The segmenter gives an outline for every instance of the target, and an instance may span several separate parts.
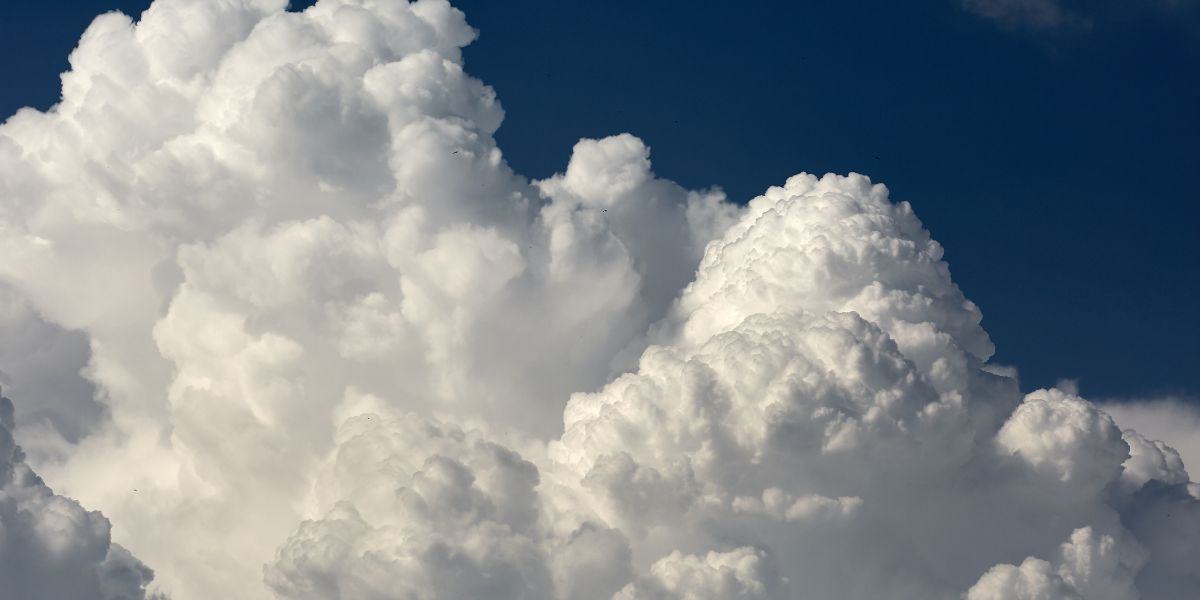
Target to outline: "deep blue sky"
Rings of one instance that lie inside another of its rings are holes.
[[[908,200],[944,247],[956,281],[981,307],[998,351],[996,360],[1020,367],[1025,388],[1050,385],[1059,377],[1080,378],[1083,393],[1094,397],[1200,393],[1200,181],[1200,12],[1190,9],[1167,18],[1148,10],[1094,12],[1090,29],[1035,31],[1005,28],[962,11],[957,0],[678,3],[623,0],[595,2],[469,0],[456,3],[482,35],[467,51],[467,70],[495,88],[509,115],[497,138],[516,171],[538,178],[562,169],[576,139],[630,131],[650,143],[656,173],[693,188],[717,184],[741,202],[797,172],[859,171],[888,184],[895,199]],[[26,105],[48,108],[58,97],[58,77],[78,36],[95,14],[113,8],[137,15],[149,2],[126,0],[47,0],[7,5],[0,26],[0,115]]]

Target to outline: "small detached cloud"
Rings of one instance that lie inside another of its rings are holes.
[[[991,20],[1004,27],[1040,30],[1052,29],[1067,26],[1081,26],[1087,23],[1086,18],[1065,7],[1060,0],[963,0],[963,7],[981,17]]]
[[[1131,3],[1108,0],[1081,2],[1073,2],[1061,0],[962,0],[962,6],[965,10],[990,21],[1005,29],[1041,32],[1062,31],[1090,31],[1097,22],[1118,22],[1141,16],[1176,17],[1193,13],[1200,5],[1196,0],[1152,0]]]

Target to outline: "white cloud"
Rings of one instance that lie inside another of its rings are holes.
[[[1195,581],[1200,508],[1171,450],[1119,426],[1067,386],[1021,395],[1012,369],[989,363],[994,346],[912,208],[863,175],[798,175],[740,208],[715,189],[691,191],[654,175],[648,146],[630,134],[578,142],[560,174],[532,183],[510,170],[492,137],[504,115],[492,90],[463,71],[461,48],[476,36],[461,14],[442,1],[322,0],[303,13],[284,12],[282,1],[158,0],[137,24],[116,13],[96,19],[73,54],[60,105],[48,112],[22,111],[0,126],[0,234],[1,332],[12,332],[0,369],[31,397],[21,435],[54,439],[31,459],[50,483],[113,519],[112,536],[155,570],[157,584],[175,598],[570,598],[956,598],[965,593],[1130,593],[1171,599]]]
[[[493,423],[495,430],[550,438],[561,428],[561,408],[571,391],[596,388],[641,352],[649,325],[663,316],[696,265],[705,244],[739,212],[715,190],[693,192],[653,176],[644,143],[631,136],[581,142],[564,175],[534,185],[510,171],[491,137],[504,114],[490,89],[462,72],[460,48],[476,35],[446,2],[322,2],[303,13],[283,13],[283,2],[160,0],[135,24],[121,14],[102,15],[86,32],[64,78],[63,101],[50,112],[21,111],[0,128],[0,247],[0,277],[31,310],[13,312],[10,327],[26,331],[40,321],[87,337],[87,374],[109,414],[79,446],[47,454],[40,469],[61,486],[115,518],[115,536],[154,560],[160,582],[180,594],[237,597],[261,586],[261,567],[302,516],[313,470],[333,446],[333,409],[350,388],[380,395],[408,411]],[[48,338],[23,336],[1,367],[27,388],[40,371],[18,360]],[[139,500],[117,491],[132,487],[144,490]]]
[[[14,426],[13,403],[7,398],[0,395],[0,595],[25,600],[59,600],[71,598],[106,600],[133,600],[146,597],[146,586],[154,574],[125,549],[110,542],[108,520],[98,512],[85,510],[74,500],[54,493],[26,463],[21,447],[16,445],[11,433]]]
[[[0,383],[11,396],[25,400],[16,416],[18,439],[27,454],[34,454],[35,460],[60,452],[89,433],[103,417],[103,406],[95,401],[93,384],[84,377],[90,354],[87,336],[79,332],[68,331],[44,320],[16,291],[0,285],[0,371]]]
[[[1126,25],[1131,18],[1147,14],[1176,18],[1186,15],[1197,6],[1196,0],[1151,0],[1139,2],[1072,2],[1068,0],[962,0],[961,5],[966,10],[991,21],[1006,29],[1021,29],[1044,32],[1070,30],[1089,31],[1097,21],[1107,21],[1119,26]]]
[[[277,559],[267,568],[266,581],[280,597],[309,599],[394,597],[444,599],[553,597],[552,579],[539,528],[538,470],[513,452],[451,426],[421,422],[410,415],[388,417],[369,412],[348,420],[339,431],[340,444],[317,494],[338,499],[322,518],[302,523],[278,552]],[[339,498],[355,498],[354,504]]]
[[[1195,403],[1181,398],[1166,398],[1154,400],[1109,401],[1098,404],[1101,409],[1111,415],[1120,427],[1134,430],[1150,441],[1163,443],[1178,454],[1183,464],[1194,469],[1200,469],[1200,410]]]
[[[1120,476],[1123,462],[1129,457],[1129,448],[1111,417],[1078,396],[1057,389],[1039,390],[1028,395],[996,436],[1002,452],[1015,456],[1056,483],[1080,492],[1097,492]]]
[[[1061,545],[1056,566],[1037,558],[1027,558],[1020,566],[1000,565],[988,571],[966,595],[966,600],[1062,600],[1078,598],[1092,600],[1136,600],[1140,597],[1134,586],[1133,576],[1146,560],[1145,552],[1134,543],[1127,541],[1119,541],[1110,535],[1100,535],[1090,528],[1081,528],[1072,533],[1070,539]]]
[[[1081,24],[1085,21],[1081,17],[1063,5],[1060,0],[963,0],[964,8],[981,16],[996,21],[1005,26],[1024,27],[1035,29],[1048,29],[1066,25]]]
[[[677,551],[654,563],[647,577],[630,584],[614,597],[614,600],[760,600],[779,598],[776,577],[768,558],[761,552],[748,547],[724,553],[710,552],[703,556],[683,556]]]

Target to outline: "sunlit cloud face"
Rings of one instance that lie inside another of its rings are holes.
[[[1200,411],[1196,408],[1195,403],[1181,397],[1167,397],[1161,399],[1118,402],[1109,401],[1101,404],[1102,409],[1111,414],[1121,428],[1130,428],[1152,440],[1162,441],[1168,444],[1179,453],[1182,461],[1194,472],[1200,469]]]
[[[0,254],[0,326],[21,348],[0,353],[19,411],[5,421],[7,478],[0,496],[0,532],[75,514],[35,542],[89,548],[86,557],[43,562],[43,570],[0,570],[3,587],[58,598],[67,580],[102,590],[105,598],[145,597],[147,586],[175,598],[862,598],[1176,598],[1200,579],[1200,504],[1177,452],[1119,424],[1069,388],[1020,393],[1015,375],[988,362],[994,350],[978,309],[954,284],[940,248],[909,206],[863,175],[797,175],[742,206],[727,201],[720,189],[690,190],[654,175],[647,144],[630,134],[579,141],[555,176],[534,182],[510,170],[492,137],[504,116],[493,90],[464,72],[461,49],[477,34],[448,3],[324,0],[298,14],[276,1],[158,0],[137,23],[120,14],[103,15],[86,31],[63,79],[63,100],[49,112],[21,111],[0,127]]]

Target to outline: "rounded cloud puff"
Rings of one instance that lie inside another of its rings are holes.
[[[966,593],[966,600],[1057,600],[1061,599],[1136,600],[1140,597],[1133,583],[1133,575],[1145,562],[1145,553],[1135,542],[1120,543],[1111,535],[1098,535],[1090,527],[1074,531],[1069,540],[1061,545],[1056,566],[1042,559],[1028,558],[1019,566],[1001,565],[990,570]]]
[[[1021,394],[1015,374],[988,362],[994,351],[979,310],[954,284],[940,247],[906,204],[863,175],[798,175],[740,207],[718,189],[690,190],[655,176],[646,144],[629,134],[578,142],[560,174],[532,182],[511,171],[492,137],[505,115],[492,89],[465,73],[461,51],[477,34],[445,0],[321,0],[303,12],[287,12],[283,0],[157,0],[138,21],[113,13],[97,18],[72,54],[60,104],[45,113],[24,109],[0,126],[0,254],[1,373],[26,402],[0,433],[6,481],[0,501],[0,556],[39,557],[26,569],[0,568],[0,593],[29,597],[142,597],[153,567],[157,589],[177,598],[560,598],[566,600],[741,598],[1174,598],[1197,586],[1200,505],[1178,452],[1114,422],[1087,400],[1060,389]],[[32,477],[27,460],[51,482],[113,520],[85,511]],[[38,442],[26,460],[9,433]]]
[[[511,451],[446,425],[424,423],[410,415],[391,419],[369,412],[348,420],[339,431],[340,445],[319,491],[322,495],[354,499],[340,500],[322,518],[302,523],[281,548],[265,579],[279,596],[291,598],[372,598],[398,596],[413,598],[524,598],[553,596],[551,579],[538,528],[538,470]]]
[[[75,500],[54,493],[26,463],[24,454],[12,437],[14,422],[12,401],[0,395],[0,591],[6,597],[34,600],[58,600],[70,598],[106,600],[130,600],[146,598],[146,588],[154,573],[122,547],[110,543],[110,523],[100,512],[84,510]]]
[[[711,552],[704,556],[683,556],[676,552],[656,562],[651,568],[650,574],[641,580],[628,586],[615,596],[613,600],[715,600],[719,599],[740,600],[763,600],[776,597],[775,580],[776,575],[762,552],[746,547],[726,553]]]
[[[1111,417],[1086,401],[1056,389],[1039,390],[1028,395],[998,433],[997,441],[1002,451],[1010,453],[1038,473],[1046,476],[1049,480],[1076,491],[1085,492],[1102,488],[1120,476],[1123,463],[1130,457],[1129,448]]]

